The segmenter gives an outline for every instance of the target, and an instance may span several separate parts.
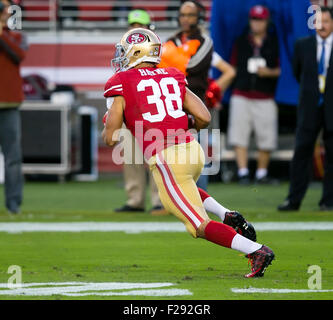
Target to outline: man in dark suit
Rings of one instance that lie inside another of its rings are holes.
[[[285,211],[298,210],[305,195],[311,176],[312,160],[315,143],[319,133],[323,128],[323,136],[325,151],[325,173],[323,181],[323,190],[322,197],[319,203],[320,209],[324,211],[329,210],[333,210],[333,54],[332,50],[333,38],[333,13],[332,9],[324,7],[321,10],[321,28],[316,28],[316,35],[300,39],[296,42],[293,63],[294,74],[300,85],[300,90],[297,119],[296,137],[294,155],[291,163],[290,172],[290,182],[289,193],[284,203],[278,206],[278,210]]]

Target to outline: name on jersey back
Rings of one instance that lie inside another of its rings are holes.
[[[152,70],[144,69],[138,69],[139,73],[140,71],[141,76],[151,76],[167,74],[169,73],[164,69],[162,68],[159,69]]]

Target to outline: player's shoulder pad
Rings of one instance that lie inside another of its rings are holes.
[[[104,88],[104,97],[111,97],[119,95],[123,95],[123,85],[120,77],[118,73],[116,73],[108,80]]]

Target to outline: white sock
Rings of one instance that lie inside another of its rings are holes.
[[[208,211],[217,216],[222,220],[223,223],[225,216],[226,211],[227,212],[230,212],[230,210],[224,207],[213,198],[211,197],[209,197],[205,199],[203,203],[205,210]]]
[[[249,254],[254,252],[262,247],[262,244],[257,243],[252,241],[237,233],[234,237],[231,244],[231,248],[239,251],[245,254]]]
[[[240,168],[238,171],[238,176],[240,177],[245,176],[249,174],[249,172],[248,168]]]
[[[258,169],[256,171],[256,179],[260,179],[264,178],[267,174],[268,171],[266,170],[268,169],[262,168]]]

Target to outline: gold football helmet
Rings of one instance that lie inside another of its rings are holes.
[[[134,67],[143,62],[151,62],[156,64],[160,63],[161,57],[161,40],[155,33],[150,30],[142,28],[135,28],[125,33],[120,42],[116,46],[115,58],[111,62],[112,67],[115,72],[128,70]]]

